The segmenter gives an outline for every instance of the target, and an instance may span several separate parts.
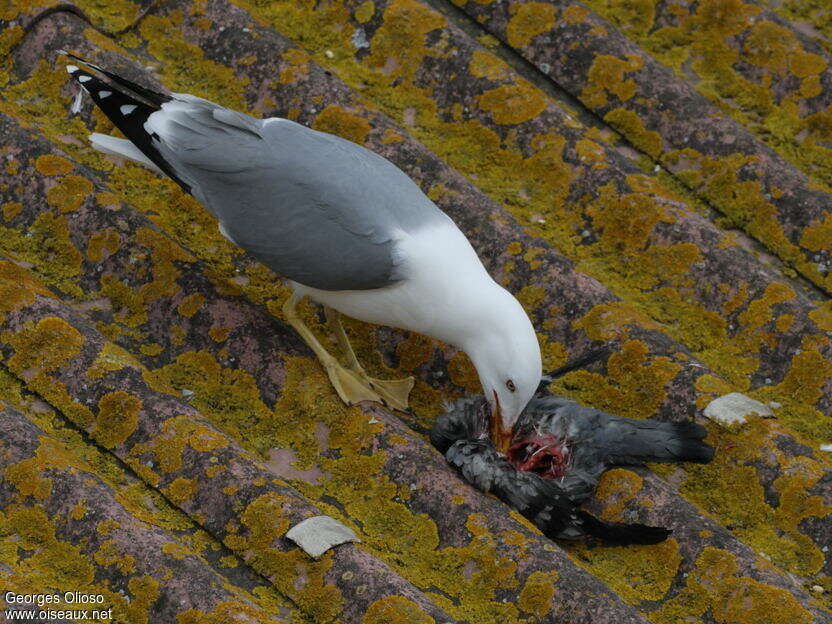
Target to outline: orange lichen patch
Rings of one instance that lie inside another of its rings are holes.
[[[111,449],[125,442],[136,429],[138,422],[138,415],[142,408],[142,403],[140,399],[123,391],[116,391],[105,394],[99,401],[94,427],[90,433],[104,448]]]
[[[163,297],[171,297],[176,295],[179,291],[176,281],[182,273],[174,266],[174,261],[185,262],[193,262],[197,259],[177,243],[161,233],[149,228],[140,228],[136,234],[136,241],[151,250],[153,281],[142,285],[139,289],[139,295],[148,303]]]
[[[401,342],[397,345],[396,352],[399,358],[401,367],[405,370],[413,370],[429,361],[433,354],[439,343],[434,340],[419,334],[411,333]]]
[[[621,468],[616,468],[605,472],[602,476],[596,489],[595,495],[602,503],[604,507],[601,517],[607,520],[616,520],[620,521],[622,512],[629,501],[636,497],[643,487],[643,479],[633,471]]]
[[[764,621],[774,624],[810,624],[814,619],[811,613],[805,610],[788,591],[770,586],[746,576],[736,576],[739,568],[734,555],[725,550],[707,547],[698,558],[694,568],[686,578],[684,586],[677,595],[663,603],[661,607],[648,616],[656,624],[676,624],[686,618],[704,615],[709,609],[715,621],[751,624]]]
[[[34,302],[37,295],[53,297],[53,293],[40,284],[29,271],[12,262],[5,260],[0,260],[0,320],[7,313],[20,309]]]
[[[633,55],[628,55],[625,60],[609,55],[598,55],[594,59],[587,76],[588,82],[581,95],[581,99],[590,107],[604,107],[608,104],[607,94],[613,94],[622,102],[630,100],[636,94],[637,88],[635,80],[631,78],[625,80],[624,74],[638,70],[643,66],[643,58]]]
[[[815,252],[832,250],[832,213],[828,213],[822,220],[816,220],[804,229],[800,242],[801,245],[810,250]],[[832,258],[827,259],[832,263]]]
[[[361,624],[435,624],[435,619],[426,613],[414,602],[407,598],[400,596],[391,596],[377,600],[370,605],[361,620]]]
[[[79,464],[78,460],[67,447],[54,439],[46,436],[41,436],[39,445],[33,456],[5,468],[5,480],[15,487],[22,497],[32,496],[39,499],[45,499],[52,494],[52,480],[44,476],[44,472],[49,469],[57,469],[61,470]]]
[[[194,94],[215,101],[220,101],[227,106],[239,110],[247,110],[243,91],[249,80],[244,77],[236,76],[231,68],[205,58],[204,52],[198,47],[183,40],[180,34],[180,28],[184,18],[182,11],[176,10],[164,18],[149,14],[140,22],[139,29],[141,34],[147,42],[148,52],[157,58],[164,60],[161,70],[165,84],[177,91]]]
[[[232,328],[227,326],[212,326],[208,331],[209,337],[216,342],[222,342],[226,340],[230,334]]]
[[[467,355],[462,352],[457,352],[448,362],[447,369],[451,380],[454,384],[463,388],[468,392],[473,393],[481,392],[482,390],[477,372]]]
[[[446,19],[435,11],[413,0],[392,0],[383,13],[383,22],[373,37],[372,52],[366,59],[369,66],[377,68],[391,67],[389,81],[394,80],[393,69],[396,76],[401,76],[408,80],[412,80],[425,55],[431,53],[426,50],[425,39],[428,33],[446,25]]]
[[[184,298],[177,306],[177,311],[183,316],[187,318],[192,318],[205,303],[205,297],[200,293],[195,293]]]
[[[665,400],[666,396],[665,387],[681,371],[681,366],[665,356],[648,358],[648,346],[640,340],[628,340],[622,344],[620,351],[611,355],[607,363],[608,373],[607,377],[582,370],[571,373],[564,377],[561,383],[576,400],[619,415],[634,418],[645,418],[655,413]]]
[[[506,29],[506,33],[509,44],[515,48],[522,48],[529,44],[535,36],[550,30],[555,26],[555,7],[551,4],[540,2],[527,2],[525,3],[513,3],[509,5],[511,17]]]
[[[3,339],[13,347],[14,353],[8,361],[8,368],[22,377],[30,378],[38,372],[49,372],[62,367],[66,362],[79,354],[85,341],[83,335],[66,321],[58,317],[47,317],[34,322],[28,322],[17,332],[3,332]]]
[[[367,0],[356,8],[353,14],[358,23],[365,23],[372,19],[375,12],[375,3],[371,0]]]
[[[604,120],[621,133],[637,148],[653,158],[658,158],[662,151],[663,143],[661,136],[658,132],[647,130],[638,115],[632,111],[622,108],[617,108],[610,111],[604,116]]]
[[[818,309],[812,310],[809,314],[810,318],[821,331],[832,332],[832,302],[827,302],[821,305]]]
[[[164,490],[165,495],[172,501],[177,504],[181,504],[195,496],[198,490],[197,479],[188,479],[180,477],[170,483]]]
[[[19,202],[4,202],[0,207],[2,210],[5,221],[9,221],[13,219],[22,212],[23,204]]]
[[[87,258],[92,262],[100,262],[119,250],[121,242],[121,237],[119,233],[115,228],[108,227],[91,235],[88,242],[87,249]]]
[[[74,279],[80,272],[83,256],[71,241],[66,216],[51,212],[44,212],[39,214],[25,233],[10,228],[0,228],[0,251],[16,259],[32,263],[35,270],[47,283],[57,285],[63,291],[72,295],[83,296]]]
[[[70,587],[86,587],[94,582],[95,568],[79,547],[57,538],[55,524],[41,508],[12,504],[5,507],[0,514],[0,541],[5,544],[13,543],[17,548],[29,551],[33,553],[18,564],[18,555],[3,560],[14,562],[18,577],[37,582],[37,578],[47,574],[53,591],[57,588]],[[16,578],[14,572],[11,577]]]
[[[580,23],[586,20],[589,16],[589,12],[582,6],[576,4],[569,7],[563,12],[563,19],[569,23]]]
[[[63,157],[51,154],[43,154],[36,159],[36,168],[40,174],[47,176],[62,175],[70,172],[74,167],[72,162]]]
[[[320,112],[315,119],[313,126],[314,129],[338,135],[359,144],[364,144],[372,128],[368,120],[363,117],[354,114],[339,106],[330,105]]]
[[[118,568],[122,574],[129,574],[133,572],[135,568],[135,557],[120,552],[119,545],[113,540],[106,540],[101,543],[99,548],[93,555],[93,560],[100,566],[114,566]]]
[[[540,114],[546,108],[546,101],[537,88],[524,80],[519,79],[513,84],[504,84],[481,94],[478,99],[480,107],[490,112],[495,123],[500,124],[518,124],[533,118]]]
[[[468,70],[474,77],[481,78],[487,78],[491,80],[499,80],[508,76],[511,70],[509,66],[503,60],[496,56],[479,49],[475,49],[473,53],[469,65]]]
[[[109,299],[115,318],[121,323],[130,327],[136,327],[143,324],[147,321],[147,307],[143,299],[135,289],[107,273],[101,276],[101,286],[100,295]]]
[[[86,178],[75,175],[67,175],[59,179],[58,183],[48,189],[46,195],[47,202],[51,205],[59,208],[61,212],[70,212],[80,207],[83,202],[88,198],[93,191],[93,184]]]
[[[533,615],[541,618],[548,614],[552,609],[556,591],[556,584],[560,577],[556,571],[543,572],[535,570],[527,579],[519,594],[518,605],[522,610]]]
[[[601,579],[628,604],[638,604],[644,601],[657,601],[664,598],[678,572],[682,559],[677,540],[672,537],[656,545],[590,548],[583,544],[578,544],[569,548],[570,556],[576,563]]]
[[[573,326],[578,329],[583,329],[592,340],[601,341],[624,337],[628,335],[627,325],[634,325],[654,329],[659,328],[649,318],[622,302],[612,302],[612,303],[596,305],[583,317],[573,322]]]
[[[227,446],[227,441],[223,436],[202,424],[195,422],[188,416],[178,416],[164,422],[160,432],[153,440],[133,447],[130,455],[139,456],[148,451],[154,451],[162,471],[168,473],[180,469],[182,465],[182,459],[185,448],[189,447],[198,452],[207,452]]]
[[[212,354],[206,351],[182,353],[173,363],[145,374],[146,381],[156,390],[179,396],[183,388],[195,393],[191,403],[205,414],[210,414],[217,425],[238,439],[247,440],[264,458],[270,448],[277,446],[269,432],[273,425],[268,407],[262,402],[257,384],[253,377],[245,370],[223,367]]]

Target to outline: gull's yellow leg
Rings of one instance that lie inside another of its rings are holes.
[[[297,304],[301,298],[293,294],[286,302],[283,307],[284,316],[287,321],[300,335],[315,354],[325,369],[333,386],[342,400],[349,405],[366,400],[381,402],[383,398],[369,386],[368,382],[359,375],[343,366],[323,347],[315,336],[298,315],[296,308]]]
[[[354,373],[361,379],[374,391],[379,394],[385,403],[393,409],[404,410],[408,409],[408,400],[409,394],[414,384],[413,376],[397,380],[381,380],[370,377],[364,370],[357,358],[346,334],[340,319],[340,313],[333,309],[325,306],[325,311],[328,324],[337,339],[343,354],[347,360],[347,368]]]

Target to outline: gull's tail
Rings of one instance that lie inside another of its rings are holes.
[[[171,101],[172,97],[144,87],[108,71],[73,54],[60,50],[59,52],[87,66],[105,77],[107,81],[74,65],[67,65],[67,71],[75,82],[88,93],[93,101],[107,117],[124,135],[128,140],[97,133],[90,135],[92,146],[103,152],[125,157],[141,163],[169,176],[188,192],[190,187],[179,178],[171,166],[162,156],[153,144],[153,135],[145,129],[145,123],[153,112],[159,111],[164,103]]]

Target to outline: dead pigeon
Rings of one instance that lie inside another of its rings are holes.
[[[669,529],[636,524],[605,522],[579,509],[579,505],[593,493],[603,472],[613,466],[641,464],[646,461],[663,462],[680,461],[707,462],[712,459],[714,449],[702,441],[707,433],[705,428],[693,422],[672,423],[618,417],[558,396],[535,397],[518,419],[507,456],[497,452],[486,435],[488,406],[483,396],[458,399],[437,420],[431,432],[431,442],[463,476],[472,485],[485,492],[490,492],[520,512],[550,538],[575,539],[589,535],[614,544],[651,544],[665,540],[670,533]]]

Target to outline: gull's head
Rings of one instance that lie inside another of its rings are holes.
[[[542,375],[542,368],[540,348],[533,326],[519,302],[503,288],[497,287],[495,294],[490,298],[488,306],[477,315],[478,321],[464,347],[477,370],[484,393],[491,407],[489,431],[492,440],[499,451],[505,453],[511,440],[515,423],[537,389]]]

